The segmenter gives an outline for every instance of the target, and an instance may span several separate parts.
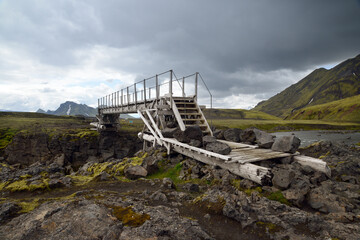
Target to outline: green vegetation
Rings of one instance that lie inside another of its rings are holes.
[[[6,148],[9,143],[11,143],[11,142],[13,138],[17,132],[17,130],[9,128],[4,128],[6,129],[0,129],[0,150]]]
[[[257,222],[256,223],[257,226],[266,228],[270,233],[274,233],[280,231],[281,229],[282,228],[270,222],[263,222],[259,221]]]
[[[360,122],[360,95],[351,97],[340,100],[327,103],[308,107],[303,108],[292,113],[287,119],[308,120],[326,120],[341,121],[356,122]]]
[[[327,103],[333,101],[353,96],[358,95],[360,89],[359,72],[358,70],[360,66],[360,54],[356,57],[348,60],[340,64],[329,70],[322,68],[314,71],[297,83],[292,85],[280,93],[270,98],[269,100],[260,103],[253,109],[281,117],[285,117],[290,114],[292,109],[298,109],[319,104]]]
[[[182,167],[182,163],[177,163],[173,168],[167,169],[165,171],[164,167],[161,167],[159,171],[147,177],[149,179],[158,179],[169,178],[176,184],[185,182],[179,179],[179,174],[183,166]]]
[[[263,112],[253,110],[237,109],[204,109],[203,112],[207,119],[247,119],[268,120],[279,120],[280,118],[271,115]]]
[[[150,215],[146,214],[142,214],[134,212],[130,206],[126,207],[114,206],[107,206],[113,209],[113,215],[119,220],[126,226],[134,227],[138,227],[144,224],[145,221],[150,219]]]
[[[16,203],[21,207],[21,211],[20,209],[19,213],[27,213],[32,211],[37,207],[40,205],[39,199],[35,198],[30,201],[23,201]]]
[[[284,197],[281,191],[275,191],[277,192],[273,192],[269,194],[267,194],[264,196],[271,200],[277,201],[284,204],[289,205],[290,205],[289,201]]]

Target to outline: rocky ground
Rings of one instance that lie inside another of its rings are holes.
[[[141,146],[134,136],[118,134],[50,136],[40,133],[29,135],[17,135],[1,156],[0,185],[0,239],[360,239],[360,150],[354,146],[339,145],[328,142],[317,143],[299,151],[309,156],[319,157],[326,161],[332,170],[331,178],[308,167],[302,166],[288,158],[261,163],[272,168],[273,178],[271,186],[261,186],[232,174],[226,170],[203,164],[175,153],[168,156],[162,149],[149,149],[145,152],[138,151]]]

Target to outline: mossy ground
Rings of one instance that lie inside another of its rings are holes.
[[[138,227],[144,224],[145,221],[150,219],[150,215],[146,214],[143,214],[134,212],[130,206],[126,207],[116,206],[107,206],[113,209],[113,215],[119,220],[126,226],[134,227]]]
[[[160,170],[157,172],[147,177],[149,179],[158,179],[169,178],[176,184],[185,182],[180,179],[179,178],[179,174],[183,166],[182,167],[182,163],[179,163],[174,166],[175,167],[170,168],[160,167]]]

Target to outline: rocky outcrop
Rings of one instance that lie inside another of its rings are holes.
[[[91,156],[99,156],[105,160],[111,157],[123,158],[124,157],[133,154],[141,148],[141,142],[134,136],[125,133],[103,132],[99,135],[94,131],[80,133],[70,132],[62,134],[52,135],[43,132],[27,133],[20,133],[14,136],[12,143],[5,149],[6,161],[10,164],[18,164],[28,166],[36,162],[46,163],[56,161],[64,165],[70,164],[74,168],[76,169],[83,165]]]
[[[289,153],[295,153],[299,147],[301,142],[300,139],[293,135],[289,136],[283,136],[275,139],[275,141],[273,144],[271,149],[275,151],[277,151]]]
[[[202,146],[202,142],[203,134],[199,126],[189,126],[183,131],[182,131],[179,129],[173,134],[174,138],[180,142],[189,144],[196,147],[200,147]]]

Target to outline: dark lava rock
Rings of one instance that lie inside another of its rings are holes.
[[[299,147],[301,142],[300,139],[293,135],[289,136],[283,136],[275,139],[275,141],[271,149],[275,151],[277,151],[289,153],[295,153]]]
[[[152,156],[148,156],[143,160],[142,165],[142,167],[144,167],[149,175],[150,175],[158,171],[159,169],[158,163],[159,161],[155,156],[151,155]]]
[[[217,130],[213,131],[213,136],[217,139],[224,140],[224,130]]]
[[[275,136],[272,135],[266,132],[260,130],[256,130],[258,131],[255,131],[256,135],[256,141],[259,147],[261,148],[270,149],[272,146],[273,145]]]
[[[201,148],[203,144],[202,145],[202,141],[195,139],[191,139],[189,143],[189,145],[199,148]]]
[[[174,138],[180,142],[185,143],[190,143],[191,140],[197,140],[201,142],[202,144],[202,140],[203,134],[199,126],[190,126],[186,128],[184,132],[179,129],[173,133]]]
[[[180,129],[178,128],[166,128],[162,130],[161,131],[161,132],[163,136],[163,137],[168,138],[172,138],[174,137],[174,133],[178,130]]]
[[[202,140],[203,142],[204,147],[207,147],[205,146],[209,143],[216,142],[216,137],[208,135],[206,136],[204,136]]]
[[[257,129],[249,128],[244,130],[243,130],[241,134],[240,133],[240,138],[241,142],[245,142],[250,144],[254,144],[256,141],[256,133]]]
[[[20,209],[21,208],[17,205],[11,202],[7,202],[0,205],[0,223],[6,222],[8,220],[12,218],[17,215],[17,213]]]
[[[190,192],[199,192],[200,190],[199,186],[198,184],[190,183],[186,183],[183,187],[184,189]]]
[[[240,135],[242,132],[242,130],[240,129],[234,128],[230,128],[232,129],[228,129],[224,131],[224,139],[228,141],[239,142],[240,142]]]
[[[129,180],[130,179],[134,180],[142,177],[146,177],[148,173],[144,167],[140,166],[130,166],[124,170],[125,178],[126,176]]]
[[[224,155],[226,155],[230,153],[231,152],[231,148],[227,144],[220,142],[215,142],[211,143],[208,143],[206,146],[206,150],[217,153]]]
[[[286,169],[273,169],[273,171],[272,171],[274,176],[273,177],[272,182],[274,186],[280,189],[286,189],[289,187],[295,176],[295,174],[293,171]]]

